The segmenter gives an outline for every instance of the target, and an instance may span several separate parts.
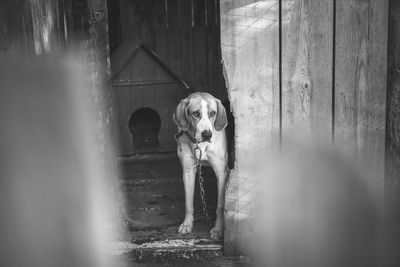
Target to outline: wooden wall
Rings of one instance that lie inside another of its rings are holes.
[[[387,232],[388,239],[387,254],[385,255],[387,259],[387,266],[400,266],[400,256],[398,252],[400,248],[400,193],[400,2],[395,0],[390,0],[388,52],[388,79],[387,102],[386,137],[386,152],[385,187],[386,209],[388,217]]]
[[[361,0],[269,0],[259,1],[253,0],[243,1],[221,0],[221,27],[222,53],[227,75],[228,90],[236,121],[236,163],[227,192],[225,249],[228,254],[240,252],[239,245],[241,239],[246,231],[246,218],[250,218],[255,189],[261,174],[254,172],[251,166],[259,151],[270,151],[280,144],[284,147],[295,137],[302,136],[301,140],[314,144],[318,143],[326,145],[333,144],[349,157],[356,158],[370,168],[366,172],[370,174],[367,178],[374,186],[374,199],[381,212],[383,201],[385,133],[386,71],[387,49],[387,24],[388,0],[367,1]]]
[[[132,39],[143,41],[155,51],[160,58],[177,74],[197,91],[204,91],[211,92],[218,97],[226,99],[226,91],[224,85],[220,62],[219,31],[218,1],[214,0],[120,0],[119,5],[120,9],[121,41]]]
[[[160,144],[159,151],[171,151],[176,149],[176,143],[173,136],[176,131],[176,127],[172,121],[172,113],[181,99],[194,91],[201,91],[208,92],[223,100],[227,98],[227,93],[222,72],[219,27],[219,6],[217,0],[120,0],[119,5],[113,4],[110,21],[111,41],[113,51],[111,61],[113,72],[122,72],[113,80],[116,112],[116,130],[119,137],[120,155],[129,155],[137,152],[132,145],[132,137],[128,128],[128,123],[130,115],[139,108],[148,107],[154,108],[162,118],[162,126],[160,134]],[[127,58],[132,57],[133,49],[143,44],[156,55],[159,62],[136,55],[131,63],[124,64]],[[158,81],[158,86],[130,86],[126,84],[143,80],[147,82]],[[161,69],[170,73],[169,77],[160,76]],[[189,88],[183,88],[179,80],[184,82]],[[124,70],[120,71],[120,65],[124,65]],[[171,84],[171,77],[176,82]],[[167,84],[161,84],[161,79]],[[124,88],[121,83],[125,83]]]

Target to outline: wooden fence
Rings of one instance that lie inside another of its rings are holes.
[[[258,177],[250,167],[256,155],[255,151],[271,149],[276,144],[286,144],[291,133],[301,133],[307,135],[312,142],[333,143],[345,153],[357,157],[361,162],[368,163],[370,173],[376,186],[375,195],[378,205],[383,204],[385,133],[386,74],[387,62],[387,34],[388,0],[369,1],[359,0],[257,0],[238,1],[221,0],[221,45],[231,103],[235,115],[236,131],[236,156],[237,160],[228,190],[226,206],[227,212],[226,222],[227,228],[225,242],[227,253],[237,252],[240,238],[244,231],[245,227],[242,219],[251,215],[251,203],[254,197],[254,190]]]

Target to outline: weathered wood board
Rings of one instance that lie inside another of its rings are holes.
[[[274,1],[232,1],[226,0],[220,2],[221,14],[221,45],[229,92],[235,117],[236,129],[236,154],[237,160],[227,192],[225,249],[229,254],[240,251],[239,241],[247,231],[246,220],[250,207],[244,205],[255,193],[250,188],[258,174],[252,173],[248,168],[257,150],[252,146],[253,142],[258,142],[259,147],[268,148],[272,142],[281,142],[282,146],[289,145],[292,138],[314,144],[318,143],[327,146],[334,144],[346,155],[366,166],[366,183],[373,185],[373,200],[379,212],[383,206],[383,191],[385,131],[387,18],[388,0],[371,1],[345,0],[330,1],[290,0]],[[272,26],[265,28],[261,35],[256,34],[256,25],[260,25],[260,18],[265,26],[269,18]],[[263,139],[259,141],[256,128],[263,128]],[[270,75],[264,77],[260,69],[269,70]],[[264,6],[262,10],[252,9],[257,5]],[[282,8],[281,17],[277,8],[280,3]],[[279,39],[279,21],[282,25]],[[279,50],[281,54],[281,62],[279,62]]]
[[[386,98],[387,24],[388,4],[387,0],[372,1],[352,0],[350,1],[337,1],[336,17],[335,64],[335,82],[334,109],[335,113],[334,130],[334,143],[347,156],[360,162],[366,167],[365,172],[369,174],[367,178],[371,183],[374,200],[379,210],[383,211],[383,201],[385,149],[385,108]]]
[[[296,140],[300,135],[306,139],[319,140],[323,142],[330,142],[332,133],[332,95],[333,33],[333,1],[328,0],[316,1],[306,1],[300,0],[292,1],[282,0],[282,41],[281,45],[282,51],[282,118],[282,144],[285,145],[285,138],[293,138],[295,133]]]
[[[390,6],[388,32],[389,37],[388,42],[388,81],[386,117],[386,144],[385,183],[385,208],[387,212],[388,231],[387,232],[388,240],[386,250],[387,266],[398,266],[400,263],[400,256],[398,252],[400,248],[400,233],[399,229],[400,221],[400,212],[399,208],[400,202],[400,2],[395,0],[390,0]]]
[[[255,163],[258,156],[279,143],[279,41],[277,16],[278,12],[278,1],[247,1],[244,5],[243,1],[224,1],[221,5],[221,39],[222,55],[226,72],[225,78],[228,85],[228,91],[231,102],[231,107],[235,116],[235,126],[236,144],[235,149],[236,161],[235,168],[230,178],[226,196],[226,210],[225,253],[230,254],[239,253],[238,248],[250,218],[252,205],[255,196],[254,192],[261,175],[255,171]]]

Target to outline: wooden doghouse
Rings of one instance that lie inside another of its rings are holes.
[[[174,150],[176,147],[176,142],[173,137],[176,132],[176,127],[172,120],[172,115],[180,99],[190,90],[188,85],[167,66],[163,62],[153,50],[144,44],[137,44],[128,41],[119,45],[119,48],[113,55],[111,60],[113,73],[112,77],[113,94],[115,111],[116,127],[118,127],[119,147],[119,153],[122,155],[129,155],[134,153],[155,151],[157,152]]]

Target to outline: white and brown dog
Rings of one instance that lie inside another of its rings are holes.
[[[201,151],[201,160],[209,163],[213,169],[217,178],[218,192],[218,202],[216,212],[216,219],[214,227],[210,230],[210,235],[212,239],[219,239],[223,236],[224,224],[224,206],[225,184],[228,173],[228,163],[227,140],[225,132],[225,128],[227,125],[227,117],[225,109],[220,100],[207,93],[198,92],[190,95],[181,101],[177,107],[173,117],[174,122],[178,125],[178,148],[177,152],[183,169],[183,178],[185,193],[185,217],[183,222],[178,229],[178,233],[183,234],[187,234],[192,231],[193,223],[193,204],[195,183],[196,165],[196,156],[194,150],[197,144]]]

